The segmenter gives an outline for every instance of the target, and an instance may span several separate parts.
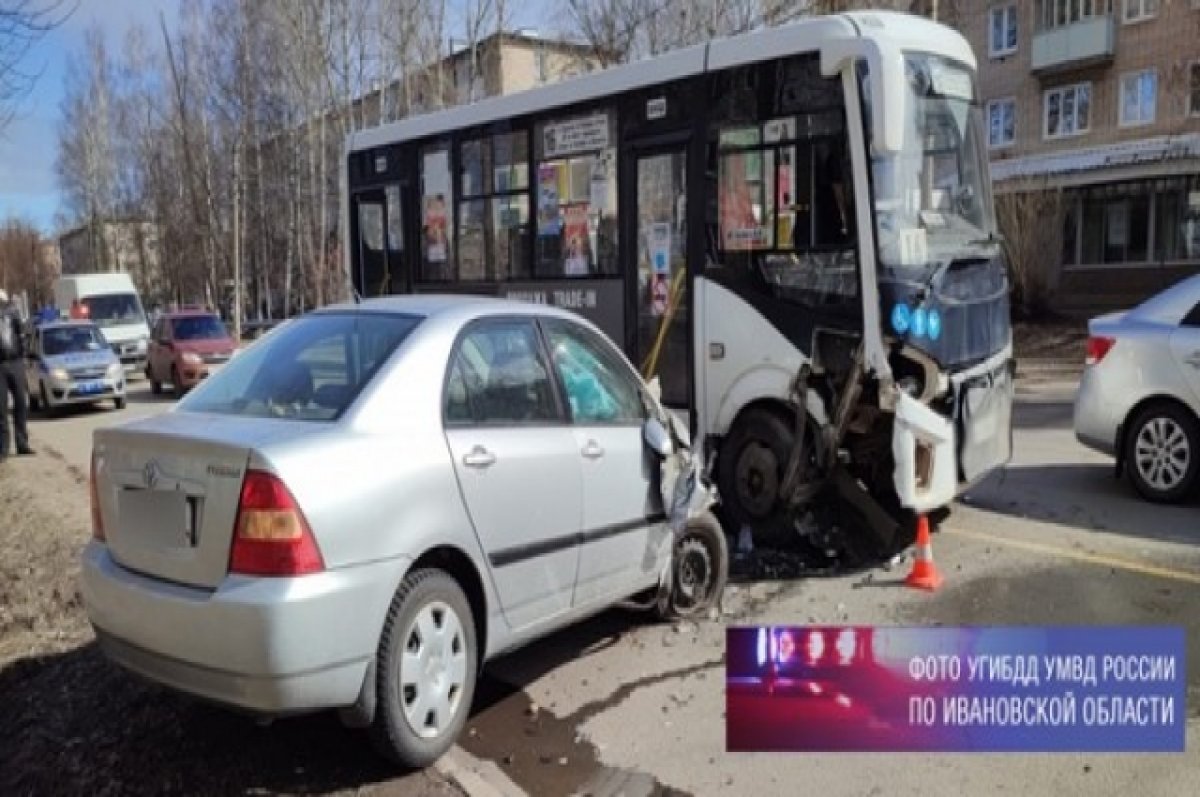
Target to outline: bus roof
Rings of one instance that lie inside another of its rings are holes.
[[[819,52],[823,47],[840,40],[866,38],[886,40],[903,50],[928,52],[952,58],[974,69],[977,63],[968,41],[957,31],[923,17],[886,11],[870,11],[815,17],[675,50],[664,54],[520,92],[492,97],[478,102],[405,118],[388,124],[352,132],[346,141],[346,151],[357,151],[420,138],[558,108],[726,68],[807,52]]]

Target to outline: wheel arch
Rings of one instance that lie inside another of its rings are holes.
[[[482,575],[469,555],[455,545],[438,545],[426,551],[415,559],[405,575],[422,569],[435,568],[447,573],[459,584],[466,596],[470,606],[475,627],[478,664],[482,667],[487,649],[488,629],[488,601]]]

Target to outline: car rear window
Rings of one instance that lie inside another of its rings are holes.
[[[175,340],[198,340],[225,339],[229,337],[226,328],[219,318],[215,316],[188,316],[174,319],[172,323]]]
[[[420,317],[394,314],[364,313],[320,313],[293,320],[275,329],[198,386],[179,404],[179,411],[319,421],[336,421],[373,377],[383,363],[420,322]]]

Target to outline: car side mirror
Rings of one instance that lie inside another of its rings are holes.
[[[656,418],[649,418],[643,426],[643,437],[648,446],[659,456],[664,459],[672,455],[674,448],[670,434],[666,427]]]

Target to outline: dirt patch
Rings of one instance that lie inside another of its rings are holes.
[[[1031,322],[1014,324],[1013,332],[1015,353],[1018,360],[1047,360],[1075,364],[1082,364],[1086,352],[1087,330],[1086,323],[1079,321],[1049,321],[1036,323]]]
[[[462,793],[431,771],[400,776],[372,751],[363,732],[348,731],[330,714],[287,720],[263,728],[244,717],[198,703],[138,681],[109,663],[98,651],[77,590],[79,553],[89,536],[86,477],[45,450],[39,457],[14,459],[0,466],[0,707],[0,794],[167,794],[293,793],[455,795]]]

